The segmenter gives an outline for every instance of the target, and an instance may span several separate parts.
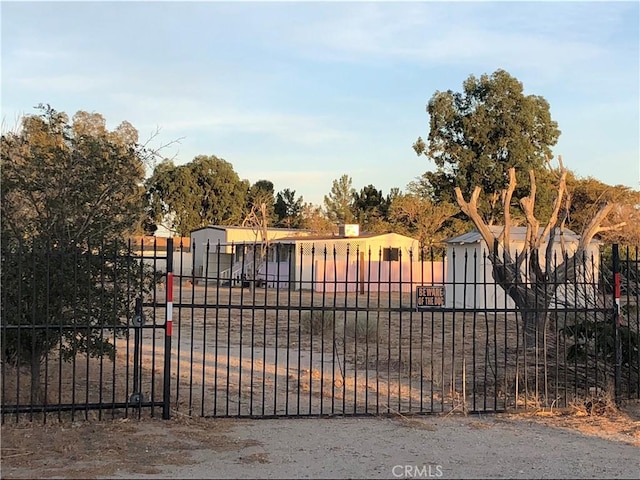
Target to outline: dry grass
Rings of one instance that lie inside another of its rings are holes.
[[[2,426],[2,462],[3,478],[102,478],[124,472],[128,475],[142,474],[155,475],[161,473],[163,465],[187,465],[192,463],[191,454],[197,450],[204,449],[220,452],[237,451],[260,444],[253,440],[238,440],[228,435],[232,423],[222,420],[212,421],[204,419],[198,420],[180,417],[168,422],[144,417],[145,429],[140,429],[137,420],[127,419],[106,422],[94,421],[66,421],[45,425],[34,423],[6,424]]]
[[[633,446],[640,447],[640,401],[636,400],[624,402],[620,408],[616,407],[609,394],[599,394],[586,397],[580,401],[576,400],[567,408],[559,409],[542,408],[517,414],[510,414],[506,418],[523,418],[552,427],[578,431],[587,435],[595,436],[609,440],[622,442]]]

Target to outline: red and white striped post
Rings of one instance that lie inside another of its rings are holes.
[[[167,269],[166,306],[165,336],[164,357],[164,365],[163,414],[163,420],[170,420],[170,395],[171,391],[170,387],[171,375],[172,324],[173,310],[173,238],[167,239],[166,265]]]
[[[173,306],[173,272],[167,272],[167,276],[166,305],[166,336],[171,338],[172,334],[172,328]]]

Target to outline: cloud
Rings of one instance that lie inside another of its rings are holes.
[[[600,18],[592,18],[593,12],[581,10],[580,5],[564,6],[536,4],[535,8],[525,5],[460,4],[453,2],[445,6],[431,3],[421,4],[356,4],[311,21],[307,24],[291,28],[290,35],[299,55],[329,61],[376,63],[393,61],[429,65],[469,67],[488,64],[509,68],[525,68],[538,71],[541,76],[554,76],[563,71],[569,71],[577,65],[604,59],[612,52],[602,45],[601,38],[614,31],[621,16],[606,9]],[[563,13],[556,16],[556,9]]]
[[[203,102],[187,97],[161,98],[127,94],[118,94],[113,96],[114,100],[127,106],[133,112],[145,112],[145,118],[154,120],[152,124],[138,118],[138,128],[147,129],[159,126],[166,132],[186,132],[211,131],[214,136],[235,135],[252,135],[261,134],[275,137],[290,144],[300,144],[312,147],[329,142],[343,141],[354,137],[354,135],[332,126],[334,120],[327,116],[317,116],[262,109],[252,110],[245,108]]]

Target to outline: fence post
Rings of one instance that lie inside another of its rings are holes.
[[[171,358],[172,338],[173,294],[173,238],[167,238],[166,276],[166,311],[165,334],[164,357],[163,404],[163,420],[170,420],[170,397],[171,391],[170,387],[171,375]]]
[[[614,348],[615,354],[614,377],[614,393],[616,406],[620,400],[621,376],[621,367],[622,355],[620,337],[620,306],[621,288],[620,269],[619,246],[617,243],[612,245],[612,251],[613,263],[612,268],[614,280]]]

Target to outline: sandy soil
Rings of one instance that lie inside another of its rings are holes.
[[[208,419],[179,416],[168,422],[157,419],[68,422],[45,425],[33,423],[5,424],[2,428],[2,478],[411,478],[538,478],[639,478],[640,472],[640,404],[631,404],[621,412],[608,412],[602,416],[587,416],[580,412],[564,415],[541,412],[524,415],[464,416],[458,415],[401,417],[252,420]]]

